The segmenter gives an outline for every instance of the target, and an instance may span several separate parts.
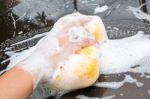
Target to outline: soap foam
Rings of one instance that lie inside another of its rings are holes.
[[[143,34],[141,30],[137,35],[130,37],[122,39],[112,40],[107,40],[107,41],[100,45],[100,74],[115,74],[117,73],[128,72],[128,71],[136,73],[142,73],[142,74],[146,73],[150,73],[150,58],[149,60],[150,54],[150,41],[149,36]],[[36,47],[37,46],[32,47],[32,48],[22,51],[23,52],[9,51],[4,52],[11,57],[7,60],[10,60],[10,64],[8,66],[7,70],[13,67],[17,63],[32,54]],[[105,82],[97,83],[96,86],[99,87],[105,87],[115,89],[119,88],[124,85],[124,83],[128,82],[129,83],[135,83],[138,87],[142,87],[143,85],[143,83],[139,82],[135,79],[128,75],[126,75],[124,80],[120,82]],[[11,46],[22,43],[29,40],[34,39],[35,37],[39,37],[47,35],[47,33],[42,34],[39,34],[32,38],[16,43]],[[61,28],[61,26],[60,25],[62,21],[62,25],[64,22],[63,18],[58,25],[58,23],[56,24],[55,25],[51,32],[56,32],[60,31],[55,28],[56,26]],[[66,19],[69,20],[74,20],[74,19],[70,17]],[[133,68],[132,67],[137,65],[141,65],[139,67]],[[105,99],[112,99],[110,98],[102,98]],[[80,15],[78,16],[83,17],[85,16],[80,16]],[[9,49],[9,48],[10,47],[6,48]],[[54,35],[56,34],[51,34]],[[5,62],[4,60],[3,63]]]
[[[115,97],[115,95],[107,96],[101,98],[97,97],[90,97],[83,95],[79,95],[75,97],[78,99],[111,99]]]
[[[90,97],[83,95],[79,95],[75,97],[77,98],[75,99],[101,99],[98,97]]]
[[[114,40],[110,40],[107,42],[101,45],[101,49],[100,50],[101,54],[100,57],[101,65],[100,70],[102,74],[109,74],[120,73],[125,72],[132,71],[136,72],[141,73],[145,72],[150,73],[150,71],[148,71],[150,68],[150,67],[146,65],[149,65],[150,61],[150,41],[149,36],[145,35],[140,31],[134,36],[122,39]],[[140,67],[136,68],[133,69],[132,67],[137,65],[140,65]]]
[[[109,40],[101,46],[100,50],[101,50],[100,60],[101,64],[100,69],[102,74],[112,74],[126,72],[130,71],[131,72],[144,74],[145,73],[150,73],[150,69],[149,65],[150,61],[149,59],[150,45],[150,41],[148,37],[149,36],[143,35],[140,31],[138,34],[132,37],[122,39],[118,40]],[[144,84],[131,77],[130,75],[125,75],[125,79],[123,81],[117,82],[100,82],[96,83],[96,86],[99,87],[103,87],[108,88],[117,89],[121,87],[126,83],[135,83],[137,87],[142,87]],[[35,46],[21,52],[9,51],[4,52],[11,57],[8,59],[10,60],[10,64],[9,64],[7,69],[9,69],[13,66],[20,61],[24,59],[32,53],[36,47],[37,46]],[[136,65],[141,65],[139,66],[134,68],[130,68]],[[148,76],[145,77],[149,78]],[[108,63],[111,62],[113,63]],[[112,98],[107,98],[110,99]]]
[[[141,9],[142,6],[138,7],[139,8],[129,6],[128,9],[128,10],[132,11],[132,12],[135,16],[136,18],[140,19],[144,20],[142,19],[149,21],[150,23],[150,14],[144,13]]]
[[[109,7],[107,5],[103,5],[105,6],[99,7],[99,6],[95,8],[94,12],[95,14],[105,12]]]
[[[124,80],[123,80],[119,82],[97,82],[95,86],[98,87],[109,88],[113,89],[117,89],[121,87],[126,83],[135,83],[137,87],[142,87],[144,84],[142,82],[138,82],[137,79],[132,78],[130,75],[125,75],[125,76]]]
[[[148,95],[150,95],[150,90],[147,90]]]

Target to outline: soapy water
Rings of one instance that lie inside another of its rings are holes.
[[[116,96],[115,95],[103,97],[102,98],[96,97],[90,97],[83,95],[79,95],[75,97],[77,98],[75,99],[112,99]]]
[[[100,58],[101,62],[101,70],[100,70],[102,74],[110,74],[126,72],[130,71],[135,72],[133,71],[140,73],[150,73],[148,70],[149,70],[150,60],[150,42],[149,35],[143,35],[145,34],[141,31],[139,31],[136,35],[131,37],[115,40],[110,40],[104,44],[102,45],[101,46],[101,50],[100,48],[101,54]],[[136,68],[132,68],[133,66],[137,66],[135,65],[140,65],[140,66]]]
[[[150,42],[149,35],[144,35],[142,31],[140,31],[134,36],[122,39],[113,40],[109,40],[102,45],[100,51],[101,49],[101,53],[100,58],[101,62],[100,73],[103,74],[114,74],[128,72],[139,73],[143,74],[148,73],[150,74]],[[135,83],[137,87],[142,87],[144,84],[136,79],[132,77],[129,75],[125,75],[125,79],[119,82],[114,81],[112,82],[98,82],[94,85],[97,87],[109,88],[113,89],[117,89],[121,87],[126,83]],[[23,52],[7,51],[5,53],[10,56],[9,61],[10,59],[10,63],[8,66],[7,70],[8,70],[17,63],[22,60],[26,57],[28,56],[34,51],[35,47],[31,47],[30,49],[22,51]],[[39,94],[42,94],[37,91],[34,96],[37,96],[37,92]],[[132,67],[136,65],[140,65],[139,66],[132,68]],[[144,75],[144,76],[148,78],[148,76]],[[80,97],[79,99],[84,99]],[[99,98],[102,99],[106,99],[104,98]],[[105,98],[108,99],[112,99],[110,98]],[[92,98],[90,99],[94,99],[96,98]],[[45,94],[44,97],[46,96]],[[86,98],[89,99],[91,98]],[[9,49],[8,47],[7,49]],[[96,99],[98,99],[97,97]]]
[[[99,7],[99,6],[94,9],[94,12],[95,14],[105,12],[109,7],[107,5],[103,5],[105,6]]]
[[[150,14],[144,13],[141,9],[142,6],[135,8],[137,7],[133,7],[129,6],[128,9],[128,10],[132,11],[132,12],[135,16],[136,18],[149,21],[150,23]]]
[[[100,55],[100,63],[101,61],[100,70],[100,74],[114,74],[127,72],[140,73],[147,77],[148,79],[149,77],[143,74],[147,73],[150,74],[150,42],[149,35],[146,35],[142,32],[144,31],[139,31],[137,34],[131,37],[123,38],[124,39],[109,40],[102,44],[100,50],[101,54]],[[131,77],[130,75],[125,75],[125,79],[119,82],[113,81],[115,82],[97,82],[95,86],[100,87],[110,88],[113,89],[117,89],[121,87],[126,83],[134,83],[138,86],[136,87],[142,87],[144,84],[136,79]],[[28,56],[34,51],[35,47],[31,47],[30,49],[22,51],[23,52],[11,51],[7,51],[4,53],[10,56],[10,58],[8,59],[3,61],[2,63],[5,63],[6,61],[10,61],[9,66],[8,64],[7,70],[8,70],[14,66],[15,64],[24,59]],[[37,35],[32,38],[26,40],[13,44],[12,45],[12,46],[34,39],[34,38],[44,36],[48,34],[48,32],[45,33]],[[91,99],[93,99],[110,99],[114,97],[113,95],[113,97],[103,98],[98,98],[96,97]],[[12,49],[8,47],[7,47],[6,49]],[[137,67],[133,67],[137,65],[140,65]],[[80,98],[78,97],[80,99],[84,99],[80,96]],[[87,97],[87,99],[90,99],[90,98]]]
[[[150,15],[149,14],[145,13],[142,11],[141,11],[140,7],[136,8],[137,7],[130,7],[129,5],[128,10],[132,11],[136,18],[149,21],[150,23]]]
[[[104,44],[102,46],[100,50],[101,50],[101,54],[100,58],[101,62],[101,73],[104,74],[111,74],[125,72],[132,71],[130,72],[141,73],[150,73],[150,68],[148,68],[149,63],[150,59],[149,54],[150,46],[148,46],[150,42],[148,36],[145,35],[141,33],[139,33],[143,31],[140,31],[138,34],[132,37],[126,38],[119,40],[110,40]],[[23,52],[11,51],[7,51],[4,53],[10,56],[10,58],[1,62],[4,63],[9,60],[10,60],[10,62],[7,69],[9,69],[17,63],[22,60],[26,57],[28,56],[34,51],[35,47],[31,47],[30,49],[22,51]],[[135,68],[131,68],[132,66],[136,66],[134,65],[143,65]],[[22,41],[20,42],[18,42],[18,44],[22,43]],[[136,49],[139,49],[139,51],[136,51]],[[8,47],[5,49],[9,49]],[[122,68],[119,67],[122,66]],[[132,46],[135,45],[134,47]],[[45,34],[47,34],[46,32]],[[25,41],[27,41],[26,39]],[[13,45],[15,45],[14,43]],[[143,52],[145,53],[142,53]],[[121,55],[123,56],[120,56]],[[124,56],[126,57],[123,57]],[[106,61],[108,62],[105,62]],[[108,67],[109,66],[111,67]]]
[[[150,90],[147,90],[147,91],[150,96]]]
[[[94,85],[97,87],[108,88],[114,89],[117,89],[121,87],[126,83],[135,83],[137,87],[142,87],[144,84],[142,82],[138,82],[137,79],[132,78],[130,75],[125,75],[125,76],[124,80],[123,80],[119,82],[98,82]]]

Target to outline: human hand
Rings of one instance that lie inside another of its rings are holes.
[[[105,37],[105,29],[103,23],[101,26],[101,20],[97,17],[88,16],[82,15],[78,13],[74,13],[76,14],[68,15],[58,20],[55,24],[53,28],[46,37],[43,38],[38,42],[34,51],[31,55],[24,60],[18,63],[17,67],[22,69],[31,73],[33,77],[34,87],[35,88],[39,82],[47,83],[51,89],[56,90],[72,90],[85,87],[90,85],[94,83],[98,77],[99,73],[99,66],[98,57],[99,53],[97,49],[95,48],[95,44],[103,42]]]

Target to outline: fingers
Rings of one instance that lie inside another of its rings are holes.
[[[75,53],[78,54],[81,50],[85,48],[93,45],[97,43],[98,42],[92,39],[87,38],[87,39],[84,40],[84,44],[83,42],[82,45],[77,49],[76,49]]]
[[[92,39],[87,38],[84,40],[84,44],[83,42],[82,47],[87,47],[95,44],[96,42],[96,41]]]

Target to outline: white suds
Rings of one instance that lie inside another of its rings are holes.
[[[107,5],[103,5],[105,6],[99,7],[99,6],[95,8],[94,13],[95,14],[105,12],[109,7]]]
[[[18,31],[18,34],[22,34],[23,32],[24,31],[20,31],[19,33]]]
[[[46,33],[38,34],[32,37],[22,41],[12,44],[11,46],[13,46],[26,42],[36,38],[42,37],[47,35],[48,33],[49,32],[44,32]]]
[[[120,96],[124,96],[124,94],[122,93],[120,93]]]
[[[147,90],[148,95],[150,95],[150,90]]]
[[[118,31],[120,29],[117,27],[113,27],[115,28],[113,29]]]
[[[138,32],[138,34],[128,38],[113,40],[109,40],[100,45],[100,73],[103,74],[113,74],[125,72],[131,72],[144,74],[145,73],[150,73],[150,40],[149,38],[150,36],[144,35],[142,31]],[[142,87],[144,84],[141,82],[137,81],[137,79],[133,78],[129,75],[125,75],[125,79],[119,82],[97,82],[95,86],[99,87],[103,87],[108,88],[117,89],[121,87],[126,83],[135,83],[137,87]],[[11,68],[13,66],[20,61],[24,59],[28,56],[34,51],[36,46],[34,47],[33,47],[28,50],[23,51],[18,53],[14,51],[8,51],[4,52],[11,57],[7,60],[10,60],[10,63],[7,69]],[[114,95],[112,96],[105,97],[101,98],[95,97],[89,97],[82,95],[80,95],[75,98],[82,99],[111,99],[115,97]],[[45,33],[36,35],[33,37],[22,41],[11,45],[12,46],[23,43],[30,40],[40,37],[42,37],[48,34],[48,32]],[[62,21],[56,24],[55,25],[60,28],[52,29],[54,30],[51,32],[58,32],[59,30],[61,28],[65,21],[63,19]],[[99,9],[99,12],[102,12],[108,9],[108,7],[106,6],[102,7],[104,8]],[[45,40],[42,44],[46,46],[49,46],[49,43],[47,44],[44,43],[48,40]],[[65,19],[67,20],[74,20],[74,18],[70,17],[68,18]],[[143,19],[145,16],[144,17],[140,15],[136,17]],[[51,44],[55,45],[54,41],[51,40]],[[139,65],[139,67],[132,68],[133,66],[137,66],[135,65]],[[146,19],[150,19],[150,17],[146,15]],[[72,64],[72,62],[71,62],[67,64],[69,64],[70,67]],[[133,10],[133,9],[129,7],[133,11],[136,13],[136,10]],[[96,11],[95,9],[95,13],[98,13],[98,10]],[[118,30],[120,29],[116,27],[115,29]],[[7,48],[5,49],[8,50],[12,48]],[[7,61],[6,59],[3,63]],[[78,15],[79,14],[75,15],[78,16]],[[146,14],[141,14],[144,15]],[[86,16],[81,16],[84,17]],[[44,50],[46,49],[41,49]]]
[[[101,54],[100,59],[101,63],[100,72],[103,74],[109,74],[118,73],[127,72],[132,70],[133,71],[132,67],[137,65],[141,65],[140,66],[141,69],[138,69],[138,72],[142,73],[145,72],[150,72],[150,71],[148,71],[150,68],[148,65],[150,64],[150,41],[149,36],[145,35],[140,31],[134,36],[122,39],[113,40],[109,40],[109,41],[101,45],[101,49],[100,50]]]
[[[26,58],[27,57],[34,51],[36,47],[35,46],[27,50],[25,50],[21,52],[17,53],[15,51],[11,51],[5,52],[7,55],[12,56],[8,59],[7,60],[11,60],[10,61],[10,62],[7,69],[8,70],[14,66],[19,62]],[[6,61],[6,59],[5,61],[2,62],[4,63]]]
[[[145,13],[139,9],[141,8],[139,7],[137,8],[129,6],[128,8],[131,12],[132,10],[132,12],[135,16],[135,17],[139,19],[143,19],[149,21],[150,23],[150,15],[146,13]]]
[[[75,99],[101,99],[98,97],[90,97],[83,95],[79,95],[75,97],[77,98]]]
[[[75,97],[77,98],[75,99],[112,99],[116,96],[115,95],[103,97],[102,98],[96,97],[90,97],[83,95],[79,95]]]
[[[129,75],[125,75],[125,79],[123,81],[117,82],[97,82],[95,86],[98,87],[102,87],[106,88],[117,89],[121,87],[126,83],[134,83],[138,86],[136,87],[142,87],[144,84],[140,82],[136,81],[138,80],[133,78]]]
[[[110,95],[112,96],[108,96],[100,98],[101,99],[112,99],[116,96],[114,95]]]

